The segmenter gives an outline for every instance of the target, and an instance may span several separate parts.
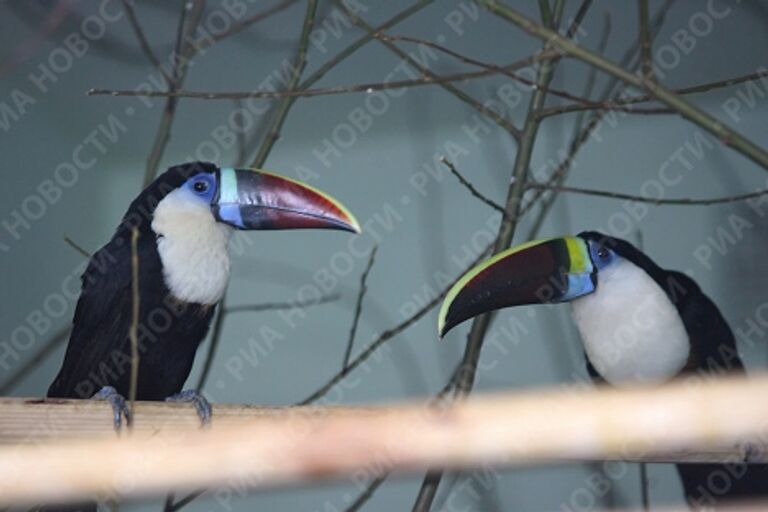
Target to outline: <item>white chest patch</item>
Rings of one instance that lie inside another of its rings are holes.
[[[610,384],[617,386],[641,382],[652,383],[662,382],[674,377],[687,361],[689,353],[689,339],[677,310],[664,292],[646,272],[627,260],[620,260],[599,271],[597,291],[572,301],[572,312],[589,358],[598,373]]]
[[[160,236],[157,241],[159,255],[162,263],[165,283],[174,297],[182,301],[210,305],[217,303],[222,297],[228,280],[230,265],[227,247],[232,228],[226,225],[216,222],[207,204],[186,189],[179,189],[170,193],[160,201],[155,210],[152,225],[153,231]]]

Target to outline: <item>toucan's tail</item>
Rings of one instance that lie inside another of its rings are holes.
[[[753,500],[768,496],[768,464],[748,464],[740,462],[723,464],[678,464],[677,468],[680,475],[687,501],[694,508],[701,507],[708,508],[721,506],[731,501]]]

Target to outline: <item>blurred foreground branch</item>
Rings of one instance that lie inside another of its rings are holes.
[[[153,402],[137,402],[133,435],[114,439],[110,406],[102,401],[0,399],[0,440],[4,442],[24,440],[28,443],[0,446],[0,505],[25,504],[41,501],[158,493],[170,489],[208,488],[233,484],[255,487],[304,482],[337,477],[382,464],[395,471],[442,467],[460,468],[484,464],[534,464],[591,459],[674,461],[765,462],[765,451],[745,448],[763,438],[768,415],[768,377],[716,379],[633,389],[563,389],[476,397],[445,408],[414,405],[373,408],[263,408],[244,406],[215,406],[212,428],[201,430],[194,409],[182,405]]]

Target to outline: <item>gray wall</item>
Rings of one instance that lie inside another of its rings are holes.
[[[406,316],[462,270],[468,249],[487,242],[499,219],[435,163],[435,155],[448,154],[477,187],[497,201],[503,201],[516,148],[507,135],[493,126],[475,142],[466,131],[476,124],[477,113],[437,86],[383,94],[353,94],[301,99],[292,110],[266,168],[309,181],[343,201],[367,228],[354,244],[346,233],[250,233],[242,237],[243,250],[233,255],[233,273],[227,299],[232,304],[295,300],[301,287],[319,287],[332,274],[340,301],[313,307],[291,325],[280,311],[229,316],[207,390],[214,401],[285,405],[303,398],[340,368],[359,279],[370,247],[379,243],[356,345],[358,349]],[[0,2],[2,128],[0,138],[4,180],[0,192],[0,246],[2,305],[0,312],[0,382],[31,357],[53,333],[70,321],[75,299],[65,290],[82,268],[82,257],[62,241],[65,235],[93,251],[107,240],[138,189],[161,115],[163,101],[85,96],[90,87],[131,89],[157,75],[138,48],[125,16],[104,24],[105,36],[91,39],[80,57],[65,45],[68,35],[98,30],[95,17],[82,26],[78,19],[123,13],[119,1],[77,4],[60,27],[39,42],[35,35],[52,3]],[[663,267],[690,270],[739,335],[740,348],[751,369],[765,366],[765,333],[747,328],[764,323],[766,220],[745,202],[706,207],[638,206],[607,199],[566,194],[558,199],[539,236],[555,236],[593,227],[636,241]],[[576,157],[569,184],[634,193],[655,193],[663,179],[672,178],[663,188],[664,197],[715,197],[766,187],[765,171],[677,116],[612,115]],[[762,50],[768,43],[765,2],[676,2],[656,41],[658,68],[666,85],[678,87],[749,73],[766,64]],[[482,356],[477,392],[557,385],[584,378],[583,359],[566,305],[502,312]],[[328,396],[328,403],[380,403],[430,395],[442,387],[461,354],[466,325],[437,344],[435,310],[390,343]],[[483,470],[471,480],[459,480],[446,509],[563,510],[589,508],[599,494],[591,487],[593,468],[574,466],[529,470]],[[301,2],[266,22],[210,48],[194,61],[186,89],[228,91],[255,89],[293,52],[304,8]],[[438,1],[390,32],[444,41],[451,48],[485,61],[506,64],[536,51],[539,43],[469,2]],[[234,106],[230,101],[181,100],[162,168],[200,155],[226,165],[238,164],[236,147],[216,141]],[[196,501],[189,510],[340,510],[369,482],[367,477],[310,488],[254,492],[243,498],[237,489]],[[759,82],[750,89],[743,85],[691,97],[694,102],[761,145],[768,145],[766,85]],[[397,57],[373,42],[328,74],[317,87],[409,78]],[[605,14],[611,17],[607,57],[617,61],[636,36],[635,2],[597,1],[586,18],[581,43],[596,47]],[[180,2],[138,2],[137,12],[152,44],[162,58],[172,50]],[[321,2],[322,17],[308,56],[310,73],[359,35],[355,28],[334,25],[330,2]],[[570,140],[574,115],[546,119],[535,148],[532,168],[549,172]],[[372,498],[367,510],[408,509],[421,482],[418,476],[393,478]],[[62,345],[10,392],[17,396],[42,396],[62,360]],[[677,502],[682,498],[673,468],[657,464],[650,468],[650,493],[654,503]],[[636,467],[618,466],[611,484],[621,505],[637,505],[639,494]],[[557,68],[554,87],[581,92],[588,68],[568,60]],[[493,78],[459,85],[482,101],[509,90],[508,79]],[[504,112],[519,125],[525,113],[529,90],[514,83]],[[368,21],[381,22],[409,3],[361,1]],[[55,172],[81,146],[86,165],[75,177]],[[429,63],[440,74],[471,69],[444,55]],[[265,102],[255,102],[249,120],[263,124]],[[55,81],[36,86],[42,67],[55,71]],[[361,131],[351,120],[362,111],[373,121]],[[534,216],[525,217],[515,239],[523,242]],[[110,121],[119,129],[113,142],[105,134]],[[579,2],[567,2],[566,19],[571,18]],[[533,16],[534,3],[514,2]],[[53,180],[58,197],[42,193]],[[506,334],[511,323],[524,326],[511,337]],[[247,2],[250,13],[260,9],[261,2]],[[337,150],[320,157],[327,142]],[[221,10],[217,2],[209,2],[209,12]],[[25,223],[11,228],[19,214]]]

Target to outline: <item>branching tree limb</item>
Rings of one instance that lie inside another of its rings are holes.
[[[714,135],[724,144],[733,148],[768,171],[768,152],[747,138],[689,102],[674,92],[652,81],[636,75],[572,41],[561,36],[551,29],[526,17],[515,10],[493,0],[477,0],[484,6],[536,37],[559,49],[566,55],[580,60],[618,78],[624,82],[646,90],[649,94],[678,112],[682,116]]]

